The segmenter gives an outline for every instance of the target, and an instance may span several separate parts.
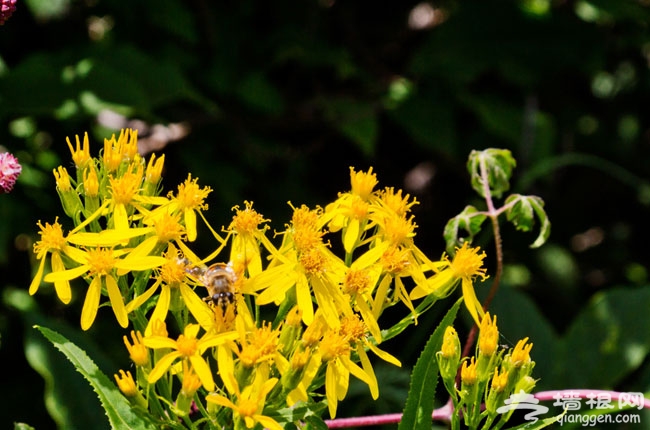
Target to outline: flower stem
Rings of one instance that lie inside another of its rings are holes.
[[[393,413],[391,414],[386,414],[370,416],[343,418],[334,419],[325,421],[326,425],[331,429],[336,428],[351,428],[389,424],[395,424],[400,422],[402,418],[403,413]],[[435,410],[432,415],[432,420],[446,422],[450,422],[453,414],[453,408],[450,401],[446,405]]]

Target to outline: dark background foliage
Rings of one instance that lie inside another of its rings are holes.
[[[419,227],[416,243],[434,258],[443,253],[443,225],[467,204],[481,205],[471,190],[464,164],[471,149],[510,148],[518,162],[512,191],[542,196],[554,228],[549,243],[537,250],[527,247],[536,237],[504,226],[505,276],[494,307],[505,345],[529,335],[540,388],[601,388],[646,392],[650,385],[650,289],[648,285],[648,240],[650,131],[647,103],[650,92],[650,8],[646,0],[549,0],[398,2],[315,0],[292,2],[143,0],[136,2],[109,0],[18,1],[18,10],[0,30],[0,144],[18,156],[25,169],[13,194],[0,196],[0,268],[3,299],[0,305],[1,427],[20,421],[42,428],[60,426],[84,428],[103,419],[92,394],[63,358],[31,328],[35,322],[66,331],[86,348],[101,342],[103,353],[88,351],[110,375],[126,363],[121,337],[106,308],[90,332],[78,333],[78,315],[83,296],[79,288],[70,307],[63,307],[45,287],[33,301],[24,295],[34,269],[30,246],[37,237],[36,221],[51,222],[61,213],[51,172],[57,165],[72,166],[65,138],[89,131],[94,155],[105,138],[127,126],[138,127],[142,151],[166,154],[165,188],[170,191],[190,173],[212,188],[207,216],[214,226],[230,223],[232,207],[248,200],[280,229],[292,213],[287,203],[324,205],[349,188],[349,166],[377,171],[381,186],[401,187],[421,202],[414,209]],[[372,403],[365,388],[352,386],[350,400],[339,407],[339,416],[401,411],[407,393],[409,370],[443,310],[435,310],[398,340],[385,346],[404,361],[404,369],[378,367],[382,396]],[[195,247],[206,255],[215,245],[205,230]],[[488,251],[488,269],[493,273],[491,236],[486,233],[477,242]]]

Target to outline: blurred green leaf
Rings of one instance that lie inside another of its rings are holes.
[[[361,151],[368,156],[374,153],[379,126],[375,107],[368,103],[350,98],[337,98],[325,102],[324,105],[326,112],[326,116],[337,130],[354,142]]]
[[[246,103],[251,107],[263,113],[274,115],[278,115],[282,113],[284,109],[284,102],[281,94],[262,73],[252,73],[247,76],[241,81],[237,87],[237,95]]]
[[[580,311],[562,339],[563,365],[556,368],[560,373],[558,377],[558,386],[574,387],[580,384],[587,387],[612,389],[623,379],[639,367],[647,357],[650,350],[650,331],[646,328],[650,326],[650,286],[640,288],[618,288],[596,294],[585,309]]]
[[[460,151],[457,146],[453,111],[451,104],[433,94],[425,94],[419,93],[412,96],[403,101],[395,108],[388,111],[388,115],[399,125],[403,128],[416,143],[426,149],[442,152],[451,156],[458,156]]]

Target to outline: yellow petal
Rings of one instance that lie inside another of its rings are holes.
[[[43,272],[44,272],[45,258],[41,258],[37,272],[31,282],[29,288],[29,293],[30,295],[34,295],[37,291],[39,287],[42,280]]]
[[[326,371],[325,385],[326,391],[326,395],[329,412],[332,419],[336,417],[337,403],[338,402],[337,395],[337,385],[338,375],[336,374],[335,367],[332,362],[332,364],[328,365]]]
[[[201,356],[197,355],[190,356],[190,361],[197,375],[201,381],[204,388],[208,391],[213,391],[215,386],[215,385],[210,368],[205,360]]]
[[[154,349],[164,348],[168,348],[175,349],[176,347],[176,342],[172,339],[162,336],[150,336],[143,338],[143,343],[146,347]]]
[[[122,203],[117,203],[114,208],[113,215],[113,221],[115,229],[119,231],[128,231],[129,225],[128,217],[125,205]]]
[[[206,396],[206,400],[209,402],[214,403],[221,406],[227,407],[233,409],[237,409],[237,406],[231,401],[227,398],[223,396],[216,394],[210,394]]]
[[[133,299],[132,301],[127,304],[126,309],[127,313],[129,313],[143,305],[156,291],[162,282],[159,278],[153,285],[142,294]],[[150,323],[156,319],[151,317],[149,317]]]
[[[156,302],[155,308],[149,319],[149,322],[145,330],[145,336],[151,335],[152,331],[152,322],[158,320],[165,321],[169,308],[171,296],[170,288],[166,285],[161,288],[160,294]],[[127,311],[129,309],[127,305]]]
[[[97,247],[95,246],[110,247],[118,245],[133,238],[141,236],[151,232],[155,229],[151,227],[145,227],[143,228],[128,228],[124,230],[114,229],[107,229],[97,233],[93,232],[79,232],[68,236],[67,239],[69,243],[79,245]]]
[[[281,430],[285,427],[283,427],[277,422],[272,418],[266,416],[260,415],[254,415],[254,419],[259,423],[266,429],[275,430]]]
[[[373,314],[365,300],[363,296],[357,296],[356,301],[356,306],[358,309],[361,316],[369,331],[374,338],[377,343],[381,343],[382,340],[380,328]]]
[[[345,231],[343,239],[344,248],[347,253],[352,253],[357,242],[359,235],[359,231],[360,227],[359,220],[355,219],[351,219]]]
[[[117,320],[121,327],[126,328],[129,322],[128,317],[124,303],[123,298],[116,281],[111,275],[110,275],[106,277],[106,285],[109,298],[112,308]]]
[[[376,355],[383,360],[392,364],[398,367],[401,367],[401,363],[398,359],[387,352],[384,351],[380,349],[376,346],[370,343],[367,343],[368,348]]]
[[[484,314],[482,306],[477,297],[473,286],[471,280],[467,279],[462,279],[462,287],[463,297],[465,305],[470,313],[476,324],[479,326]]]
[[[71,290],[69,281],[64,280],[54,282],[55,290],[59,298],[64,304],[68,304],[71,299]],[[60,254],[56,252],[52,254],[51,260],[52,270],[54,272],[59,272],[65,270],[65,267]]]
[[[71,280],[76,278],[87,272],[89,268],[89,265],[85,264],[75,268],[57,272],[52,272],[46,275],[44,279],[47,282],[54,282],[66,280]]]
[[[234,379],[234,361],[230,349],[224,346],[219,346],[217,353],[218,370],[222,380],[227,390],[232,394],[236,393],[239,390]]]
[[[307,280],[304,276],[300,276],[297,281],[295,286],[296,290],[296,294],[297,302],[299,308],[302,312],[302,320],[306,325],[310,325],[312,322],[314,317],[314,313],[311,295],[309,287]]]
[[[167,354],[160,359],[158,361],[155,366],[150,373],[148,377],[148,383],[154,383],[160,379],[165,373],[169,368],[174,361],[182,355],[178,352],[174,351]]]
[[[186,306],[199,324],[207,331],[213,326],[213,320],[214,316],[213,312],[210,308],[190,287],[183,283],[184,284],[180,284],[180,292]]]
[[[195,212],[191,209],[184,209],[184,220],[188,241],[192,242],[196,240],[197,235],[196,222],[196,216]]]
[[[378,384],[374,370],[367,355],[363,346],[360,343],[356,349],[363,369],[368,376],[371,382],[372,383],[368,384],[372,397],[375,401],[379,395],[379,391]]]
[[[116,261],[114,267],[118,269],[118,275],[122,275],[131,271],[142,271],[158,267],[163,265],[168,261],[163,257],[156,256],[138,257],[133,257],[127,256],[126,258]]]
[[[97,314],[101,293],[101,276],[95,276],[91,282],[88,289],[82,310],[81,317],[81,326],[82,330],[88,330],[92,325]]]
[[[339,311],[336,306],[337,302],[340,302],[336,296],[341,294],[340,290],[336,291],[326,286],[328,285],[315,275],[311,280],[313,292],[320,309],[329,327],[333,329],[336,329],[340,327]],[[304,319],[304,313],[303,315],[303,321]]]

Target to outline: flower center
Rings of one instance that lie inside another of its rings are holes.
[[[476,276],[481,276],[483,280],[487,278],[486,269],[482,267],[483,261],[486,256],[485,252],[479,253],[480,247],[472,248],[468,248],[468,242],[465,242],[461,248],[457,249],[457,252],[451,264],[451,268],[456,278],[470,279]]]
[[[266,221],[261,214],[257,213],[252,207],[252,202],[245,202],[246,206],[245,210],[239,210],[239,206],[235,206],[236,213],[228,229],[236,232],[241,235],[245,235],[247,234],[252,235],[257,231],[259,224],[260,224]]]
[[[90,266],[89,272],[93,274],[102,275],[106,275],[110,273],[113,268],[115,263],[115,259],[113,256],[113,250],[104,248],[97,248],[88,250],[88,263]]]
[[[177,342],[177,349],[184,357],[189,357],[195,354],[197,350],[197,338],[186,337],[183,333],[178,337]]]

